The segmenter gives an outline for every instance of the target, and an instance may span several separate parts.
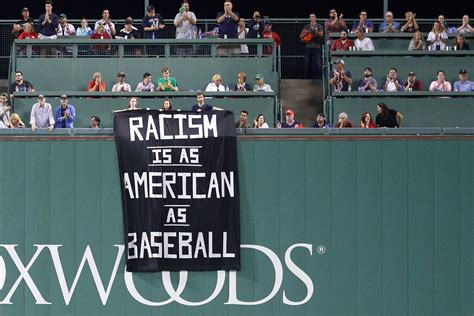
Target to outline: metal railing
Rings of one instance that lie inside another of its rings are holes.
[[[285,18],[272,18],[273,30],[279,34],[282,40],[281,53],[281,70],[282,78],[303,78],[304,52],[305,44],[300,41],[299,34],[304,25],[308,23],[308,18],[302,18],[291,19]],[[0,20],[0,78],[7,78],[8,74],[8,65],[10,56],[11,48],[14,38],[11,32],[13,24],[18,20]],[[199,19],[196,26],[206,35],[211,36],[210,32],[217,26],[216,19]],[[176,30],[171,19],[165,19],[165,27],[161,34],[163,39],[174,39]],[[434,19],[417,19],[423,31],[430,31]],[[447,23],[451,25],[457,25],[461,22],[457,19],[446,19]],[[351,25],[358,19],[356,18],[345,18],[346,22]],[[80,25],[80,21],[76,19],[71,19],[68,21],[76,26]],[[114,20],[120,30],[125,20]],[[382,19],[370,19],[377,24],[382,22]],[[321,18],[318,22],[323,24],[325,20]],[[138,22],[141,21],[141,17],[134,20]],[[396,20],[401,22],[400,18]]]

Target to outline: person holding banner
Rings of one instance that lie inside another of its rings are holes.
[[[198,92],[196,95],[197,100],[197,104],[196,104],[191,107],[191,111],[196,112],[196,113],[205,112],[213,110],[222,110],[224,109],[220,108],[210,105],[206,103],[205,102],[204,94],[202,92]]]

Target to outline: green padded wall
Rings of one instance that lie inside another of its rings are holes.
[[[346,112],[353,123],[359,127],[359,121],[363,113],[367,112],[371,113],[375,120],[377,113],[377,104],[382,101],[389,107],[401,112],[404,116],[404,123],[403,127],[470,127],[474,126],[474,96],[466,97],[411,97],[406,94],[402,96],[380,97],[376,93],[371,97],[358,97],[353,94],[349,97],[343,97],[340,95],[336,97],[332,97],[333,103],[333,109],[331,115],[333,117],[332,121],[336,122],[340,112]]]
[[[474,141],[472,137],[464,138],[350,138],[298,139],[269,137],[265,140],[239,138],[238,145],[241,197],[241,244],[262,246],[274,252],[282,265],[283,279],[273,298],[264,304],[248,306],[228,304],[230,278],[226,272],[223,290],[210,303],[199,306],[188,306],[176,302],[154,307],[137,303],[125,285],[122,260],[103,306],[87,262],[77,283],[69,305],[65,303],[48,248],[42,251],[28,269],[28,274],[47,304],[36,304],[29,285],[20,278],[18,287],[11,297],[12,304],[5,304],[5,299],[20,274],[5,246],[15,244],[15,252],[26,267],[37,250],[34,245],[63,245],[58,248],[68,291],[71,287],[85,249],[89,245],[106,292],[117,254],[116,244],[122,244],[122,218],[115,146],[110,136],[95,140],[61,136],[57,138],[40,137],[0,138],[0,164],[4,166],[3,179],[0,183],[0,278],[0,315],[311,315],[472,315],[474,311],[472,300],[474,291],[473,168]],[[242,271],[237,273],[237,296],[242,301],[259,301],[271,292],[275,278],[272,262],[260,251],[244,248],[242,252]],[[189,301],[199,302],[211,296],[216,283],[216,272],[190,273],[182,297]],[[135,273],[133,278],[136,289],[144,299],[157,302],[170,299],[162,284],[162,274]],[[284,297],[293,302],[303,301],[308,292],[304,282],[294,274],[284,256],[288,248],[298,243],[311,244],[312,256],[307,248],[297,247],[290,253],[291,259],[311,280],[315,290],[304,305],[283,304]],[[174,272],[171,277],[175,290],[178,283],[178,275]]]
[[[171,75],[177,79],[181,91],[198,90],[204,90],[214,74],[219,73],[223,79],[223,84],[232,88],[237,81],[237,74],[242,71],[248,74],[248,81],[252,86],[255,82],[254,78],[257,73],[262,73],[267,83],[271,85],[275,92],[278,92],[278,74],[272,70],[273,59],[269,57],[254,58],[250,57],[214,58],[203,57],[175,58],[118,58],[110,57],[108,58],[17,58],[12,70],[18,69],[22,71],[25,79],[31,82],[35,87],[37,91],[87,91],[88,84],[95,72],[100,72],[107,85],[107,91],[111,91],[112,87],[116,82],[117,73],[123,70],[126,74],[126,82],[130,84],[133,90],[142,79],[145,72],[152,74],[152,80],[155,85],[158,80],[162,75],[162,67],[171,67]]]
[[[101,126],[105,128],[113,126],[111,112],[115,110],[127,109],[129,98],[89,98],[69,97],[69,103],[75,105],[76,111],[76,119],[74,125],[77,128],[82,128],[90,127],[90,117],[95,114],[101,118]],[[238,121],[241,109],[249,111],[249,122],[253,125],[253,121],[259,113],[263,113],[267,122],[271,125],[275,120],[274,107],[275,109],[275,99],[272,97],[247,97],[243,98],[211,98],[206,100],[208,104],[215,106],[234,112],[235,120]],[[30,98],[15,98],[15,112],[19,113],[22,119],[29,128],[29,123],[32,104],[37,103],[37,97]],[[173,101],[173,109],[190,110],[192,105],[196,103],[196,96],[191,97],[181,97],[169,98]],[[165,98],[153,98],[139,97],[138,106],[142,108],[161,109]],[[47,97],[47,103],[51,103],[54,109],[60,104],[58,97]]]

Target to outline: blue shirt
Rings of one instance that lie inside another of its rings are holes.
[[[210,105],[205,103],[202,107],[199,107],[198,103],[192,106],[191,111],[198,113],[202,112],[211,111],[213,108],[214,107]]]
[[[46,23],[43,25],[44,20],[45,22],[45,14],[43,14],[39,17],[38,26],[38,33],[39,33],[45,36],[50,36],[57,35],[57,33],[56,29],[58,28],[59,22],[59,17],[54,13],[50,13],[49,18],[51,22],[50,23]]]
[[[374,29],[374,25],[372,21],[368,20],[365,20],[365,21],[364,25],[373,30]],[[352,29],[352,31],[355,31],[358,27],[359,29],[359,22],[361,21],[356,21],[353,26]]]
[[[160,24],[164,24],[164,21],[161,15],[157,13],[156,12],[154,16],[145,15],[143,19],[142,20],[142,25],[144,28],[147,27],[159,26]],[[159,34],[161,30],[156,30],[152,31],[144,31],[144,38],[147,39],[156,39],[160,37]]]
[[[454,91],[463,91],[465,92],[470,91],[474,91],[474,82],[472,82],[468,80],[467,80],[463,82],[459,81],[456,81],[454,84]]]
[[[238,38],[238,21],[239,20],[235,21],[230,16],[226,16],[223,22],[219,24],[219,38],[224,38],[224,35],[227,35],[227,38]],[[224,13],[225,12],[220,12],[217,14],[217,18],[221,17]],[[232,12],[238,17],[240,15],[236,12]]]
[[[379,25],[379,32],[382,32],[388,29],[388,25],[386,21],[385,21]],[[392,21],[392,27],[400,31],[400,23],[395,21]]]
[[[73,128],[73,124],[76,116],[75,112],[75,108],[72,104],[68,104],[66,109],[64,110],[69,110],[70,114],[69,119],[68,117],[65,121],[61,118],[64,117],[64,111],[62,111],[62,109],[61,105],[57,106],[57,107],[55,111],[55,128]],[[64,122],[64,127],[63,125]]]

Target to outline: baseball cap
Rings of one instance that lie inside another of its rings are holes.
[[[29,11],[30,10],[26,7],[22,8],[21,12]]]
[[[118,77],[125,77],[125,73],[122,71],[118,73],[117,76]]]
[[[148,5],[147,7],[147,11],[154,11],[155,9],[156,8],[152,5]]]
[[[264,79],[264,78],[263,74],[260,74],[260,73],[256,75],[255,79],[257,80]]]
[[[459,72],[459,74],[467,74],[467,70],[465,69],[461,69]]]
[[[61,95],[60,99],[68,99],[67,95],[63,94],[64,95]]]
[[[338,59],[333,63],[337,64],[341,63],[341,64],[345,65],[345,63],[343,59]]]
[[[38,99],[44,99],[45,98],[43,94],[40,94],[38,97]]]
[[[66,14],[62,13],[63,14],[59,14],[61,15],[58,17],[63,18],[67,19],[67,18]]]
[[[272,25],[272,22],[269,20],[265,20],[264,24],[268,25]]]
[[[294,115],[294,111],[290,109],[288,109],[285,113],[285,115],[290,114],[290,115]]]
[[[416,75],[415,72],[411,71],[407,74],[410,76],[415,76]]]

